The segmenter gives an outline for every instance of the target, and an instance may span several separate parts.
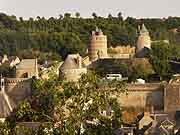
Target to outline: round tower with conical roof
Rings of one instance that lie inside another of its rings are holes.
[[[151,49],[151,39],[148,31],[144,24],[142,24],[141,29],[139,26],[139,35],[137,43],[136,52],[137,53],[141,52],[144,48]]]
[[[103,34],[102,30],[97,28],[96,27],[96,31],[92,31],[92,34],[90,38],[90,42],[88,48],[88,54],[90,61],[94,61],[98,59],[99,58],[103,58],[107,57],[107,36]]]

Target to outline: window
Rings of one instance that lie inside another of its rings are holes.
[[[28,78],[28,73],[26,72],[27,73],[23,73],[21,76],[21,78]]]

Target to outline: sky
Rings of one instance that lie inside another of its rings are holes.
[[[102,16],[106,16],[110,13],[116,17],[118,12],[122,12],[123,16],[125,17],[129,16],[139,18],[152,18],[174,16],[180,16],[180,0],[0,0],[0,11],[9,15],[14,15],[18,17],[22,17],[26,18],[39,16],[43,16],[47,18],[50,17],[57,17],[61,14],[64,14],[65,12],[72,13],[73,15],[77,12],[79,12],[80,13],[82,17],[91,17],[91,16],[94,11],[97,15]]]

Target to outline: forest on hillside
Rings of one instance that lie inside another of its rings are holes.
[[[50,18],[46,18],[37,16],[36,18],[30,18],[26,20],[21,17],[17,18],[16,16],[0,13],[0,55],[6,54],[11,55],[16,55],[22,58],[30,58],[37,57],[42,60],[51,59],[55,60],[64,59],[68,53],[79,53],[85,57],[90,35],[92,30],[93,30],[97,27],[101,28],[104,33],[108,36],[108,46],[112,46],[114,47],[118,46],[127,45],[135,46],[136,44],[138,33],[137,29],[138,25],[145,24],[149,31],[151,36],[152,40],[169,40],[171,44],[175,45],[180,46],[180,17],[157,18],[153,19],[138,19],[130,17],[124,18],[121,13],[118,13],[116,17],[115,17],[110,14],[106,17],[99,16],[95,13],[93,13],[91,18],[81,18],[80,13],[76,13],[74,18],[70,13],[66,13],[56,18],[52,17]]]

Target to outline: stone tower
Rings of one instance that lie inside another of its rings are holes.
[[[144,49],[151,49],[151,39],[148,31],[144,24],[143,24],[141,28],[139,26],[139,35],[137,43],[136,52],[136,54],[139,53],[143,52]]]
[[[80,55],[78,54],[69,54],[62,65],[61,66],[59,70],[60,70],[60,78],[66,81],[76,82],[80,79],[82,74],[86,74],[87,72],[87,68],[85,68],[82,64],[82,59]]]
[[[88,54],[90,61],[94,61],[98,59],[99,58],[103,58],[107,57],[107,36],[103,34],[103,31],[102,33],[101,29],[96,28],[96,31],[92,31],[92,34],[90,39],[90,43],[88,47]]]

